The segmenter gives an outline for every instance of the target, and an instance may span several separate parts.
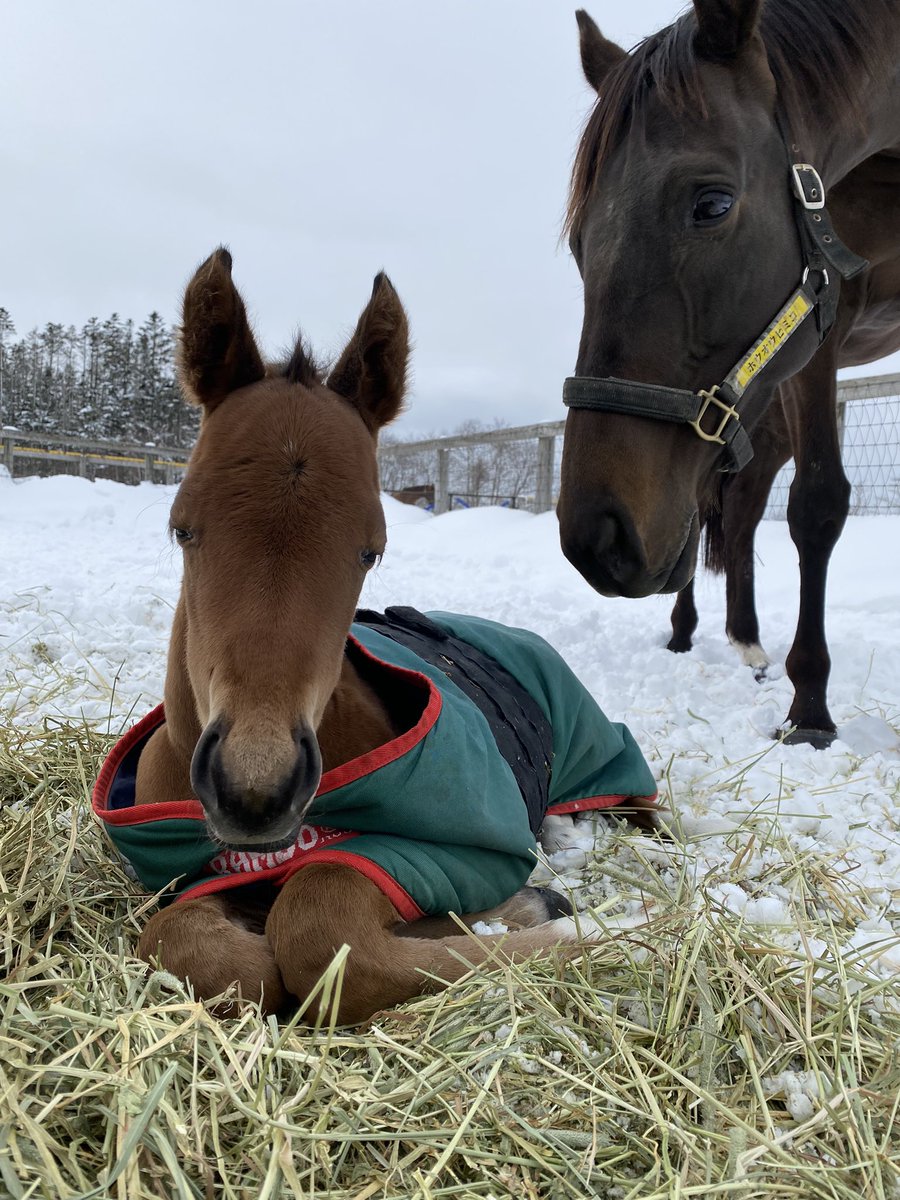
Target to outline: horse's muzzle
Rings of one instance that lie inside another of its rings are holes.
[[[635,598],[678,591],[691,579],[695,568],[699,536],[699,522],[696,514],[685,530],[676,555],[657,567],[651,564],[641,537],[628,510],[610,501],[589,513],[577,508],[575,518],[570,521],[561,507],[560,514],[561,546],[566,557],[592,587],[602,595]]]
[[[321,756],[314,731],[303,724],[292,732],[296,752],[292,764],[278,781],[264,784],[240,778],[227,764],[225,749],[230,730],[225,718],[217,718],[204,729],[195,749],[191,764],[191,780],[193,789],[203,806],[211,834],[230,848],[264,852],[284,848],[296,839],[302,820],[314,797],[321,777]]]

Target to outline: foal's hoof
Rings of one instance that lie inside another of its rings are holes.
[[[553,920],[562,917],[573,916],[573,907],[567,898],[561,894],[548,887],[534,887],[530,890],[538,894],[545,905],[546,911],[546,920]]]
[[[829,747],[838,735],[833,731],[801,727],[797,727],[784,737],[784,745],[810,745],[817,749],[824,749]]]

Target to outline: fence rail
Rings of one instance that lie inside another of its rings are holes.
[[[91,478],[98,467],[131,473],[136,471],[141,479],[153,481],[161,478],[166,482],[174,482],[186,468],[189,451],[181,448],[85,439],[75,436],[22,431],[4,428],[0,432],[3,462],[11,476],[16,474],[16,462],[28,460],[47,464],[57,470]],[[77,466],[77,470],[66,472],[65,464]]]
[[[564,431],[564,420],[411,442],[383,444],[379,454],[383,485],[386,491],[419,493],[419,504],[427,497],[435,513],[443,513],[472,496],[479,502],[502,503],[540,513],[553,508],[559,487],[559,443]],[[838,386],[837,405],[845,469],[853,487],[851,513],[900,513],[900,373],[843,381]],[[775,478],[766,515],[784,518],[793,467],[792,463]],[[499,448],[520,446],[516,459],[504,463]],[[482,479],[494,473],[486,489]]]
[[[541,512],[553,508],[559,487],[559,448],[566,422],[559,420],[409,442],[382,444],[378,454],[384,489],[428,506],[441,514],[458,505],[505,504]],[[845,469],[852,484],[851,513],[900,513],[900,373],[844,381],[839,384],[837,402]],[[189,453],[185,448],[91,440],[73,436],[31,432],[1,428],[2,460],[12,476],[25,460],[44,464],[50,472],[61,470],[91,478],[99,470],[124,478],[176,482],[184,471]],[[765,515],[784,518],[793,467],[791,463],[775,479]]]

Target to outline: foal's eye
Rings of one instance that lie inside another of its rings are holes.
[[[692,217],[694,224],[706,226],[718,223],[728,214],[734,202],[734,196],[729,192],[720,189],[708,188],[700,192],[695,199]]]
[[[173,528],[173,533],[178,543],[182,545],[189,541],[193,538],[193,533],[190,529],[178,527]]]
[[[368,570],[375,566],[381,556],[379,553],[371,550],[360,551],[360,560],[363,567]]]

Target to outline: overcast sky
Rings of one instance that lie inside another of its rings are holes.
[[[4,5],[0,59],[0,179],[0,305],[9,309],[20,335],[51,320],[75,325],[116,312],[139,321],[155,308],[175,322],[181,290],[195,265],[218,243],[227,242],[265,354],[278,355],[299,327],[325,355],[340,350],[380,268],[387,269],[410,313],[415,344],[413,402],[402,422],[404,432],[449,430],[471,416],[515,424],[562,417],[561,380],[573,369],[581,319],[580,279],[566,248],[557,245],[571,158],[592,97],[580,72],[574,3],[551,0],[379,0],[239,0],[155,0],[154,5],[90,0],[15,0]],[[629,47],[681,11],[667,0],[605,0],[587,5],[607,35]],[[869,372],[899,368],[887,359]]]

